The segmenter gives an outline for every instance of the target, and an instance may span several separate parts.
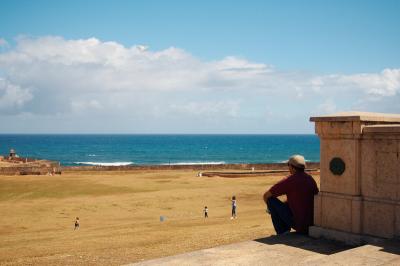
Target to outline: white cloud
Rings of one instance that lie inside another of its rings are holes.
[[[197,116],[208,117],[216,115],[219,115],[223,117],[235,117],[238,115],[240,108],[240,102],[238,101],[226,100],[228,101],[224,101],[212,102],[214,101],[206,102],[192,102],[186,103],[182,105],[173,104],[169,107],[172,111],[187,115],[193,115]]]
[[[8,113],[13,113],[27,102],[29,102],[33,97],[28,89],[24,89],[17,85],[12,84],[8,81],[4,79],[0,79],[0,111]]]
[[[335,113],[337,112],[337,108],[333,101],[330,99],[329,99],[318,105],[316,112],[316,114],[326,114],[324,115]]]
[[[380,96],[392,96],[396,94],[400,91],[400,69],[385,69],[380,73],[364,74],[360,74],[344,76],[339,77],[339,82],[345,84],[349,83],[366,90],[368,94]]]
[[[8,46],[8,42],[3,38],[0,38],[0,47],[4,47]]]
[[[385,69],[379,73],[365,73],[349,75],[337,75],[333,74],[324,76],[313,77],[310,82],[314,91],[319,92],[324,88],[350,90],[356,91],[360,93],[360,95],[388,96],[392,96],[400,92],[400,69]]]
[[[127,118],[133,121],[139,126],[151,123],[160,123],[160,119],[199,119],[212,117],[222,125],[227,117],[242,121],[265,117],[265,109],[272,110],[277,115],[269,117],[268,121],[286,119],[284,114],[290,117],[303,117],[306,124],[310,114],[315,114],[354,109],[400,112],[400,106],[387,107],[388,97],[393,101],[400,98],[400,69],[385,69],[379,73],[364,73],[348,75],[331,74],[327,75],[318,75],[296,71],[282,71],[270,65],[232,56],[228,56],[220,60],[204,61],[179,48],[173,47],[155,52],[144,45],[126,47],[116,42],[104,42],[94,38],[75,40],[69,40],[55,36],[36,38],[18,37],[16,46],[0,52],[0,109],[8,110],[8,114],[28,113],[32,116],[54,115],[69,117],[73,128],[73,117],[84,114],[93,120],[107,117],[113,120],[113,125],[105,122],[103,126],[118,130],[119,125],[126,125]],[[77,130],[84,124],[76,124]],[[253,124],[257,129],[263,125]]]
[[[79,113],[92,110],[100,110],[104,107],[96,100],[90,100],[86,101],[75,101],[71,102],[71,106],[73,111]]]

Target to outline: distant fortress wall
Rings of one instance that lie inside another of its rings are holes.
[[[61,168],[64,170],[69,170],[92,171],[97,170],[116,171],[139,170],[181,170],[183,169],[200,171],[203,170],[248,170],[246,171],[254,169],[255,171],[264,170],[287,170],[287,163],[267,163],[265,164],[207,164],[185,165],[139,165],[117,166],[65,166]],[[320,164],[317,162],[307,162],[307,168],[318,169]]]
[[[61,174],[61,170],[60,166],[58,162],[44,160],[40,160],[29,158],[16,158],[10,159],[6,157],[0,161],[2,164],[0,168],[0,175],[36,175],[57,174]]]
[[[53,171],[53,167],[35,166],[28,167],[24,166],[17,166],[15,167],[1,167],[0,170],[0,175],[43,175],[54,172]],[[55,171],[55,173],[60,173],[60,171]]]

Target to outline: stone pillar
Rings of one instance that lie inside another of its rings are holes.
[[[315,129],[320,139],[320,165],[321,169],[320,178],[320,193],[314,198],[314,222],[315,226],[310,228],[310,235],[316,237],[323,237],[343,241],[354,244],[359,244],[365,241],[370,236],[375,237],[392,238],[400,235],[400,160],[399,156],[400,148],[400,115],[354,112],[347,112],[327,116],[311,117],[311,121],[315,122]]]

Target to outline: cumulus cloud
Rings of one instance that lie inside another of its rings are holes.
[[[161,119],[180,118],[189,120],[213,117],[223,123],[226,118],[244,119],[264,117],[267,107],[270,119],[284,119],[295,110],[296,117],[303,116],[305,122],[310,114],[326,113],[335,110],[363,109],[368,112],[374,99],[374,111],[387,111],[387,98],[400,99],[400,69],[385,69],[378,73],[358,73],[350,75],[341,75],[333,73],[328,75],[318,75],[296,71],[282,71],[266,63],[252,62],[247,59],[228,55],[220,60],[209,61],[201,60],[184,50],[174,47],[155,51],[145,45],[136,45],[127,47],[119,43],[110,41],[104,42],[95,38],[71,40],[56,36],[47,36],[38,38],[18,37],[15,46],[0,52],[0,110],[7,110],[7,114],[29,114],[34,117],[54,115],[71,118],[85,116],[92,119],[100,119],[105,116],[113,120],[113,128],[117,128],[128,119],[136,123],[143,121],[159,123]],[[400,112],[400,107],[393,107],[389,110]],[[0,45],[8,45],[4,39],[0,39]],[[76,126],[78,131],[81,124]]]
[[[339,88],[357,90],[359,93],[364,94],[380,96],[392,96],[400,92],[400,69],[385,69],[379,73],[364,73],[349,75],[330,75],[315,77],[311,80],[311,84],[314,90],[320,92],[322,87]]]
[[[384,69],[381,73],[365,74],[359,74],[339,77],[339,82],[345,84],[353,84],[357,87],[360,87],[361,89],[365,89],[368,94],[382,96],[392,96],[396,94],[400,91],[400,69]]]
[[[240,102],[236,101],[226,100],[228,101],[208,102],[189,102],[182,105],[173,104],[170,106],[171,110],[187,115],[205,116],[208,117],[216,115],[231,117],[237,117],[240,107]]]
[[[13,84],[8,81],[4,79],[0,79],[0,111],[7,113],[14,113],[26,103],[30,101],[33,97],[29,90],[30,89],[24,89],[17,85]]]

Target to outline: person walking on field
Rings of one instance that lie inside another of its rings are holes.
[[[272,222],[275,230],[278,235],[282,234],[289,233],[292,227],[297,233],[307,234],[309,226],[313,225],[314,196],[319,192],[317,185],[314,179],[304,171],[306,166],[304,157],[300,155],[294,155],[289,158],[288,165],[290,175],[271,187],[271,188],[264,193],[263,199],[267,206],[267,211],[271,216]],[[287,202],[281,202],[277,197],[285,194],[287,198]]]
[[[80,226],[79,217],[76,217],[74,230],[80,229],[79,228]]]
[[[205,206],[204,211],[204,218],[208,218],[208,210],[207,206]]]
[[[231,219],[235,219],[237,218],[236,211],[237,204],[236,200],[236,196],[232,196],[231,202],[232,204],[232,208]]]

